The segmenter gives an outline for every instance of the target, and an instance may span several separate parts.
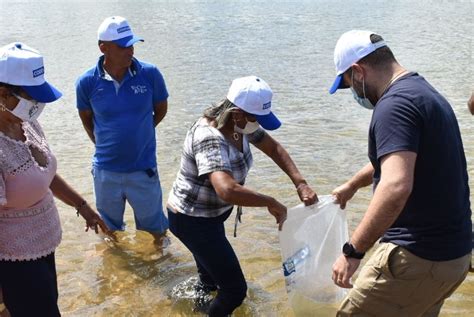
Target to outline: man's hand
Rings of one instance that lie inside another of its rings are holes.
[[[351,258],[343,255],[340,255],[333,265],[332,279],[337,286],[344,288],[352,288],[353,286],[350,280],[353,275],[359,266],[361,261],[360,259]]]
[[[358,190],[353,187],[347,182],[333,190],[332,194],[336,199],[336,203],[340,204],[341,209],[345,209],[347,201],[349,201],[354,195],[357,191]]]

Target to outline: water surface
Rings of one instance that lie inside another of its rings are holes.
[[[82,128],[75,106],[74,82],[81,73],[96,63],[99,53],[96,36],[97,28],[105,17],[118,14],[127,18],[135,32],[146,40],[135,46],[135,57],[158,65],[165,77],[170,92],[168,116],[157,129],[159,171],[166,199],[178,169],[181,146],[187,129],[205,107],[224,97],[232,78],[253,74],[263,77],[274,90],[275,111],[285,124],[273,134],[288,150],[304,175],[318,193],[326,194],[349,177],[367,162],[367,129],[371,113],[355,104],[349,91],[329,96],[327,90],[334,78],[333,48],[339,35],[352,28],[370,29],[383,35],[401,63],[407,68],[421,73],[450,101],[459,119],[473,188],[474,120],[466,109],[466,102],[474,86],[473,57],[473,1],[467,1],[256,1],[86,1],[0,0],[0,44],[22,41],[40,50],[45,56],[47,78],[64,92],[64,98],[47,108],[40,120],[58,160],[60,173],[90,201],[94,202],[90,165],[93,147]],[[196,276],[191,254],[175,239],[164,257],[156,253],[147,234],[135,231],[132,213],[127,209],[126,218],[129,226],[117,245],[111,246],[91,234],[83,234],[83,223],[72,209],[58,202],[64,233],[63,242],[56,252],[61,310],[65,316],[192,316],[190,300],[171,298],[173,287]],[[234,316],[293,316],[287,300],[282,273],[277,231],[272,217],[263,209],[246,208],[238,238],[229,237],[240,260],[249,285],[248,297]],[[249,186],[276,197],[289,206],[297,205],[298,198],[288,178],[267,158],[255,152],[255,165],[248,178]],[[442,316],[470,316],[474,310],[474,275],[471,275],[443,307]],[[370,189],[359,192],[348,208],[349,225],[352,231],[360,220],[370,198]],[[312,315],[329,316],[332,309],[320,306]]]

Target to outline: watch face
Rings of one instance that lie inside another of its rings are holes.
[[[353,250],[353,249],[352,245],[346,242],[343,246],[342,251],[344,255],[349,256],[352,254]]]

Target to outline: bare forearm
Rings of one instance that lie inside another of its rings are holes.
[[[275,202],[275,199],[271,197],[254,191],[237,183],[230,185],[224,186],[216,190],[219,197],[230,204],[243,206],[254,207],[265,207],[269,206]]]
[[[93,229],[97,233],[99,233],[99,228],[106,234],[111,236],[113,239],[117,239],[115,237],[104,222],[100,217],[90,206],[83,198],[80,194],[79,194],[71,187],[57,174],[56,174],[50,186],[51,191],[53,192],[54,196],[62,201],[66,204],[75,208],[78,216],[81,215],[86,221],[86,227],[85,229],[86,233],[89,229]]]
[[[357,191],[359,189],[367,186],[372,184],[373,180],[373,177],[374,169],[371,163],[369,163],[366,165],[353,176],[348,182],[348,183],[351,187]]]
[[[166,99],[165,101],[159,102],[154,108],[154,116],[153,114],[154,125],[155,127],[163,120],[167,113],[167,111],[168,105]]]
[[[56,174],[50,186],[50,188],[53,193],[55,197],[59,199],[66,204],[73,207],[79,207],[84,201],[81,195],[78,193],[71,187],[57,174]]]
[[[269,134],[265,133],[264,138],[257,143],[253,144],[258,148],[274,161],[280,168],[282,170],[287,174],[297,188],[301,184],[306,184],[305,180],[302,176],[299,171],[289,154],[281,144],[270,136]]]
[[[90,128],[84,126],[85,130],[91,141],[95,144],[95,137],[94,135],[93,128],[94,127]]]
[[[84,128],[91,141],[95,144],[94,127],[93,117],[94,117],[92,110],[82,110],[84,111],[79,111],[79,116],[83,125]]]
[[[357,250],[363,252],[367,251],[397,219],[405,205],[412,191],[414,180],[414,175],[417,153],[409,151],[401,151],[389,154],[381,159],[381,178],[367,211],[359,225],[352,236],[351,241]]]
[[[364,216],[361,222],[354,232],[350,240],[356,249],[361,252],[365,252],[372,247],[372,246],[396,220],[400,214],[410,194],[402,184],[387,183],[381,181],[376,190],[367,211]]]
[[[274,149],[270,155],[271,159],[287,174],[295,186],[296,187],[302,183],[306,184],[306,181],[301,174],[293,161],[288,153],[283,146],[282,147],[277,141]]]
[[[154,118],[154,125],[155,127],[163,120],[166,115],[166,113],[155,113]]]

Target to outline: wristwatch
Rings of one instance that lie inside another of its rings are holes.
[[[348,242],[347,242],[343,245],[342,250],[342,254],[343,252],[344,256],[357,259],[363,259],[364,255],[365,257],[365,252],[358,252],[352,244]]]

